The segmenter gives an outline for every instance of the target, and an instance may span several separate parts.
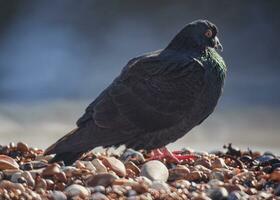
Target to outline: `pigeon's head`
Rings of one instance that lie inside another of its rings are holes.
[[[194,49],[202,50],[208,47],[214,48],[217,49],[222,50],[222,46],[217,36],[218,31],[217,26],[207,20],[197,20],[185,26],[175,37],[171,42],[168,47],[177,50],[191,50],[189,49],[196,50]]]

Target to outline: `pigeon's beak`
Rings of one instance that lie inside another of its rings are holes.
[[[223,51],[223,47],[220,42],[217,36],[215,36],[214,41],[214,45],[215,43],[214,47],[216,50],[220,50],[222,52]]]

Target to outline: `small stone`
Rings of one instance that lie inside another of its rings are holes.
[[[273,157],[275,156],[267,155],[263,155],[261,156],[256,158],[255,160],[259,161],[259,162],[261,165],[275,158]]]
[[[144,176],[139,176],[138,178],[137,176],[135,180],[139,183],[145,185],[147,185],[149,188],[151,186],[152,182],[151,180]]]
[[[67,200],[67,197],[63,192],[59,191],[51,191],[50,194],[51,199],[56,200]]]
[[[191,171],[185,178],[186,180],[193,181],[198,181],[202,179],[203,175],[203,173],[199,171]]]
[[[228,195],[228,194],[227,190],[223,187],[220,187],[216,188],[212,188],[207,191],[207,195],[212,199],[219,200],[223,200],[227,199]]]
[[[9,191],[9,190],[13,190],[17,189],[21,191],[22,192],[26,191],[25,190],[24,186],[22,184],[18,183],[13,183],[7,180],[2,180],[0,183],[0,188],[1,188],[5,189]]]
[[[30,163],[25,163],[21,165],[20,164],[20,169],[25,170],[32,170],[33,168],[32,164]]]
[[[215,158],[212,163],[212,169],[219,168],[228,168],[224,161],[224,159],[220,158]]]
[[[34,187],[35,183],[35,182],[31,174],[29,173],[31,172],[26,171],[22,172],[21,171],[14,173],[11,177],[11,181],[15,183],[20,183],[20,181],[23,181],[19,179],[23,178],[24,178],[24,179],[27,183],[29,186]]]
[[[61,182],[66,182],[67,180],[66,174],[62,171],[62,172],[55,173],[54,176],[55,179]]]
[[[137,165],[136,166],[133,162],[129,161],[125,163],[126,170],[130,170],[134,172],[135,176],[139,176],[140,172],[140,170]]]
[[[54,155],[37,155],[35,159],[35,161],[47,161],[47,162],[54,158]]]
[[[47,177],[54,176],[55,174],[60,172],[60,166],[57,164],[52,164],[48,166],[43,170],[42,175],[43,177]]]
[[[129,197],[133,197],[137,195],[137,192],[134,190],[129,190],[127,193],[128,198]]]
[[[108,172],[106,167],[99,159],[95,159],[91,161],[96,170],[97,173],[104,173]]]
[[[45,162],[39,161],[31,161],[30,164],[31,164],[33,169],[39,169],[47,167],[49,165]]]
[[[165,165],[161,162],[157,160],[152,160],[147,162],[142,166],[140,175],[148,178],[153,181],[157,180],[160,181],[166,182],[168,178],[169,174],[168,170]]]
[[[35,189],[36,191],[40,189],[46,190],[47,188],[47,183],[44,179],[40,177],[36,177],[35,182]]]
[[[165,182],[156,180],[157,181],[153,181],[151,187],[151,188],[159,191],[161,190],[166,191],[170,191],[169,185],[166,183]]]
[[[249,198],[249,194],[248,196],[244,191],[234,191],[230,193],[228,197],[228,200],[240,200],[247,199]]]
[[[217,179],[212,179],[208,182],[208,186],[209,185],[212,187],[222,186],[224,183],[221,181]]]
[[[210,161],[210,160],[204,157],[201,158],[196,160],[194,164],[195,165],[201,165],[209,169],[213,168],[212,167],[212,165]]]
[[[96,168],[94,166],[91,161],[82,161],[83,165],[84,163],[85,168],[89,170],[90,171],[96,171]]]
[[[90,198],[92,200],[109,200],[109,198],[105,196],[105,195],[99,192],[92,194]]]
[[[60,169],[65,173],[65,174],[67,177],[71,177],[72,175],[73,174],[77,172],[79,170],[77,168],[70,166],[65,166]]]
[[[119,160],[114,157],[104,157],[104,159],[102,161],[103,164],[110,169],[115,172],[118,176],[123,177],[126,175],[126,169],[123,163]]]
[[[189,188],[191,185],[190,181],[182,179],[178,180],[175,181],[175,183],[174,181],[172,185],[177,188],[181,188],[181,189],[185,188]]]
[[[245,189],[245,187],[239,184],[225,183],[224,186],[227,190],[229,194],[230,193],[234,191],[244,191]]]
[[[94,192],[105,193],[105,189],[106,189],[104,186],[100,185],[96,186],[93,188],[93,190]]]
[[[187,167],[183,165],[178,165],[174,168],[169,170],[169,176],[168,180],[171,181],[180,179],[184,179],[186,177],[190,174],[190,169]]]
[[[275,195],[280,196],[280,184],[276,187],[275,191]]]
[[[67,196],[70,197],[79,196],[86,197],[90,195],[90,193],[88,189],[80,185],[76,184],[71,184],[73,185],[68,186],[64,191]]]
[[[88,178],[87,183],[88,186],[92,186],[93,187],[101,185],[102,186],[106,187],[112,184],[114,180],[118,178],[118,177],[112,174],[108,173],[99,173],[101,174],[97,174],[92,176]]]
[[[4,155],[0,155],[0,170],[15,169],[19,169],[19,166],[16,161],[12,158],[8,156]]]
[[[280,168],[276,168],[270,175],[270,180],[278,182],[280,182]]]
[[[130,160],[136,160],[140,162],[141,163],[145,161],[145,159],[142,153],[139,152],[129,148],[130,149],[126,149],[126,150],[122,155],[120,159],[121,160],[124,162],[126,162]]]
[[[211,171],[210,178],[211,179],[217,179],[221,181],[224,181],[224,174],[222,172],[214,171],[212,173]]]
[[[20,142],[18,143],[17,144],[17,150],[21,152],[25,153],[29,151],[29,148],[27,144]]]

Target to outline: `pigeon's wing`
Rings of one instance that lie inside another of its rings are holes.
[[[97,99],[88,106],[84,115],[77,122],[78,128],[89,121],[93,121],[99,128],[115,130],[113,132],[125,131],[126,132],[154,132],[174,126],[183,118],[185,113],[191,110],[195,102],[201,93],[205,84],[204,79],[205,71],[201,63],[195,59],[191,59],[182,61],[167,59],[149,57],[130,61],[124,69],[119,77],[115,79],[113,83],[105,90],[101,94]]]

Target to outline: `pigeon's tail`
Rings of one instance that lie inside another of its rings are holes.
[[[86,131],[88,131],[87,129],[83,128],[76,128],[70,132],[60,139],[55,143],[45,150],[44,155],[55,154],[56,154],[55,157],[49,162],[51,163],[60,161],[64,161],[65,165],[70,165],[78,159],[81,155],[87,151],[86,144],[83,144],[80,142],[85,141],[80,138],[86,135]]]

